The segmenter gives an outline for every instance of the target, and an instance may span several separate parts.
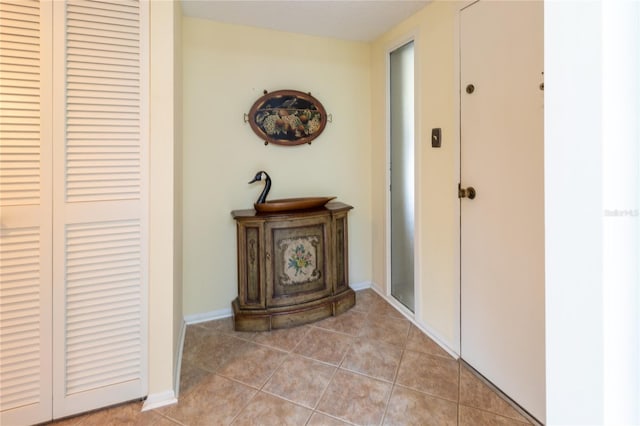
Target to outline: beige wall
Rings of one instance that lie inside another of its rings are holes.
[[[417,94],[416,168],[417,180],[416,190],[417,232],[415,243],[418,260],[416,264],[419,279],[416,306],[416,321],[456,352],[459,345],[459,325],[458,321],[459,283],[457,272],[458,211],[457,188],[458,152],[455,92],[455,79],[458,72],[454,55],[457,41],[454,37],[459,2],[433,2],[375,41],[371,49],[372,73],[371,82],[372,104],[372,202],[373,282],[383,293],[388,290],[387,275],[386,207],[387,133],[386,103],[387,59],[389,50],[410,39],[415,38]],[[442,127],[442,148],[431,148],[430,133],[433,127]]]
[[[434,2],[371,44],[354,43],[218,23],[184,17],[184,79],[184,314],[190,315],[225,309],[236,295],[235,230],[230,210],[250,207],[261,190],[261,184],[245,184],[257,170],[266,169],[274,180],[271,198],[305,195],[337,195],[339,199],[355,206],[350,222],[350,278],[352,283],[372,281],[381,291],[386,292],[386,172],[387,168],[386,109],[386,57],[390,48],[411,35],[416,37],[418,129],[417,189],[418,233],[416,248],[419,255],[419,300],[416,320],[453,350],[458,351],[458,277],[457,273],[458,207],[456,192],[458,157],[455,93],[456,64],[454,57],[457,2]],[[264,89],[273,90],[289,88],[312,92],[335,118],[323,135],[310,146],[292,147],[264,146],[241,119]],[[442,127],[443,148],[433,150],[429,144],[431,127]]]
[[[184,169],[184,312],[187,316],[227,309],[237,294],[236,246],[235,226],[230,210],[250,208],[262,189],[262,183],[246,184],[258,170],[265,169],[274,181],[269,199],[299,196],[331,195],[354,206],[349,223],[350,283],[371,281],[372,214],[371,189],[371,120],[370,45],[363,43],[349,42],[225,24],[185,17],[183,21]],[[294,147],[266,146],[243,121],[243,116],[264,90],[294,89],[309,92],[321,101],[334,120],[312,144]]]

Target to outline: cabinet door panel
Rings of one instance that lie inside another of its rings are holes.
[[[268,223],[266,229],[267,263],[266,267],[267,285],[267,305],[271,307],[288,305],[302,301],[310,301],[331,294],[332,272],[329,267],[332,263],[329,258],[332,254],[330,248],[329,234],[330,218],[327,216],[321,219],[313,219],[293,220]]]

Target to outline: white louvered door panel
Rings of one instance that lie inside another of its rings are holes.
[[[52,246],[51,159],[52,155],[51,104],[51,3],[23,0],[0,0],[0,425],[34,424],[50,419],[52,411],[52,372],[51,368],[52,328],[51,322],[52,302]]]
[[[146,86],[147,70],[146,49],[148,3],[121,0],[115,1],[70,0],[64,3],[54,3],[54,25],[63,29],[54,40],[54,49],[66,53],[54,56],[54,74],[61,79],[54,82],[54,98],[61,106],[54,111],[54,138],[59,141],[61,149],[54,151],[54,324],[54,392],[53,415],[57,418],[141,397],[146,395],[147,323],[147,195]]]

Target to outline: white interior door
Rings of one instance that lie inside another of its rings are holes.
[[[461,357],[540,421],[545,421],[544,253],[543,140],[543,42],[543,2],[507,2],[479,1],[460,12],[461,104],[461,186],[476,188],[476,198],[461,198]]]
[[[53,346],[53,417],[57,418],[141,397],[146,394],[147,326],[147,168],[146,107],[148,3],[140,2],[68,0],[54,3],[54,101],[54,136],[55,146],[53,158],[54,193],[53,202],[53,319],[54,323]]]
[[[51,273],[52,227],[51,131],[51,2],[1,1],[0,6],[0,134],[0,402],[0,424],[7,425],[39,423],[50,419],[52,408],[51,355],[52,336],[51,313],[52,288]]]
[[[145,396],[147,383],[147,193],[147,56],[148,2],[68,0],[64,2],[12,0],[0,0],[0,211],[0,423],[10,425],[33,424]]]

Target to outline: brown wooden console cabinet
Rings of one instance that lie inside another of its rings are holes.
[[[348,284],[348,259],[347,214],[353,207],[339,202],[331,202],[318,209],[265,214],[250,210],[236,210],[231,213],[237,224],[238,297],[232,302],[235,329],[241,331],[263,331],[294,326],[311,322],[344,312],[355,304],[355,294]]]

